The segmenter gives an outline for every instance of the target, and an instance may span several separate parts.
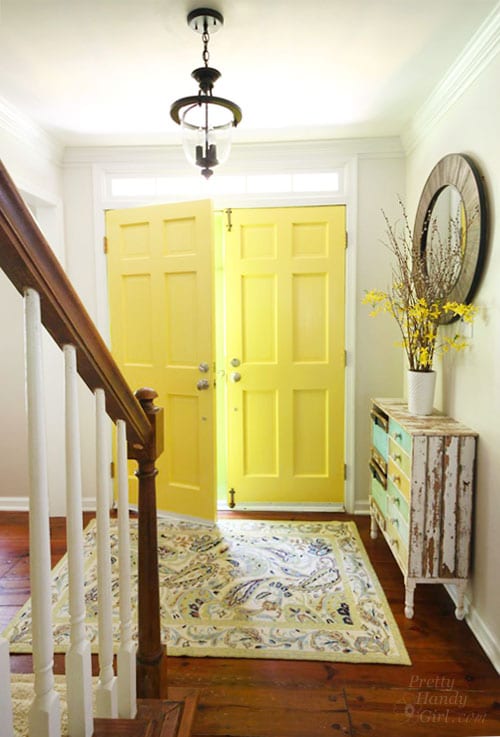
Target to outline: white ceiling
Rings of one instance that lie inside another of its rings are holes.
[[[221,0],[198,2],[191,0],[0,0],[0,95],[67,145],[164,144],[178,141],[178,129],[169,116],[170,104],[177,98],[198,92],[190,71],[201,64],[202,38],[187,27],[186,13],[199,6],[213,7],[224,14],[224,27],[211,37],[209,62],[223,73],[213,93],[233,100],[243,108],[243,119],[234,139],[240,141],[398,135],[438,83],[495,6],[499,0],[297,0]]]

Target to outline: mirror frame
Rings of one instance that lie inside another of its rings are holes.
[[[420,257],[425,253],[428,227],[431,221],[433,207],[440,193],[448,186],[454,186],[459,192],[465,212],[466,222],[470,224],[467,229],[462,263],[459,276],[453,288],[446,297],[447,301],[466,303],[470,302],[477,288],[484,263],[487,231],[487,220],[486,199],[483,180],[471,158],[463,154],[449,154],[441,159],[432,170],[424,186],[419,202],[415,219],[413,242],[413,252]],[[443,323],[452,322],[457,316],[442,319]]]

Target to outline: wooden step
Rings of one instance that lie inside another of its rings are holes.
[[[94,728],[93,737],[152,737],[152,727],[149,721],[136,719],[112,719],[96,718],[94,721]]]
[[[193,689],[181,688],[170,688],[169,693],[169,700],[142,699],[137,702],[138,711],[136,719],[95,719],[93,737],[191,737],[197,701],[197,691]]]

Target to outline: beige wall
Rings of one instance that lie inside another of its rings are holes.
[[[440,403],[444,411],[479,432],[472,582],[470,588],[471,609],[470,621],[500,670],[500,587],[497,580],[500,567],[499,533],[500,529],[500,424],[498,420],[500,413],[500,230],[498,210],[500,201],[500,150],[498,127],[500,116],[500,99],[496,93],[500,80],[500,54],[496,58],[439,122],[426,132],[420,144],[407,157],[407,193],[409,209],[414,212],[424,183],[430,171],[442,156],[455,152],[468,154],[474,160],[484,176],[490,209],[488,251],[484,273],[474,301],[482,310],[474,325],[471,347],[465,354],[447,357],[441,370]]]
[[[372,319],[369,315],[370,307],[360,304],[365,292],[374,289],[385,289],[390,285],[391,275],[389,254],[384,244],[385,226],[381,210],[385,211],[391,223],[400,217],[397,195],[404,199],[405,162],[403,158],[371,158],[360,158],[358,170],[358,205],[357,209],[358,227],[358,245],[356,257],[356,304],[355,343],[356,351],[355,388],[355,406],[356,436],[354,463],[355,463],[356,494],[357,510],[368,509],[367,503],[369,486],[368,461],[370,453],[369,413],[370,399],[376,397],[401,397],[403,390],[403,352],[394,345],[399,337],[394,321],[384,314]]]
[[[2,469],[2,483],[0,491],[0,509],[26,509],[28,493],[27,446],[24,374],[23,299],[0,270],[0,312],[4,317],[2,339],[0,402],[3,430],[0,436],[0,461]],[[14,124],[10,130],[0,129],[0,156],[10,175],[35,213],[40,226],[61,262],[65,260],[63,234],[62,189],[61,169],[58,162],[61,153],[42,131],[28,125],[22,126],[23,138],[17,136]],[[64,467],[61,462],[61,455],[64,451],[63,425],[57,417],[63,410],[63,369],[61,353],[47,334],[43,342],[44,365],[45,375],[51,379],[46,385],[48,473],[51,514],[64,514]]]

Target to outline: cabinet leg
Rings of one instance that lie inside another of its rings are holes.
[[[455,615],[458,620],[462,620],[465,616],[465,608],[464,601],[465,597],[466,581],[462,581],[457,583],[456,582],[457,598],[457,605],[455,611]]]
[[[416,584],[413,579],[407,579],[405,587],[405,607],[404,612],[406,617],[410,619],[413,618],[414,612],[414,593]]]
[[[371,513],[370,518],[370,536],[373,540],[377,539],[378,535],[378,526],[375,517],[373,513]]]

